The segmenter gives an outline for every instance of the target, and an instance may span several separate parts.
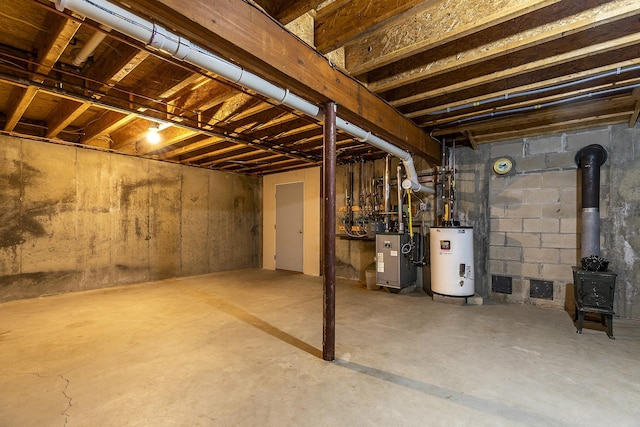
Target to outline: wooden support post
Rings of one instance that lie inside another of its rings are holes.
[[[335,361],[335,239],[336,217],[336,104],[332,102],[327,102],[324,107],[325,114],[324,131],[324,163],[323,167],[324,199],[324,226],[323,241],[324,263],[323,274],[324,296],[323,337],[323,359],[327,361]]]

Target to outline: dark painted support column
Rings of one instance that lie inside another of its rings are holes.
[[[335,241],[336,219],[336,104],[332,102],[327,102],[324,109],[325,113],[324,128],[324,157],[323,161],[324,205],[324,229],[323,238],[324,266],[323,270],[324,298],[323,337],[323,359],[327,361],[335,361]]]

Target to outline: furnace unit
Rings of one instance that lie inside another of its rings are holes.
[[[380,233],[376,235],[376,284],[393,290],[399,290],[416,282],[417,275],[417,269],[412,259],[412,246],[409,234],[385,233]],[[417,239],[418,234],[414,234],[414,240]]]

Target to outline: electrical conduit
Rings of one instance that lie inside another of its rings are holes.
[[[58,10],[63,11],[66,7],[103,25],[116,30],[174,58],[191,64],[217,74],[231,81],[261,94],[293,109],[322,121],[325,113],[317,106],[292,93],[287,89],[281,88],[242,68],[225,60],[156,24],[108,2],[99,0],[49,0],[55,3]],[[335,122],[337,128],[353,136],[362,142],[366,142],[401,159],[408,177],[402,184],[403,188],[434,195],[435,190],[419,183],[412,157],[410,153],[338,117]]]

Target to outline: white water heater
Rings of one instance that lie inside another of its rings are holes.
[[[430,232],[431,287],[432,292],[447,296],[468,297],[473,296],[475,292],[474,277],[474,254],[473,227],[431,227]]]

